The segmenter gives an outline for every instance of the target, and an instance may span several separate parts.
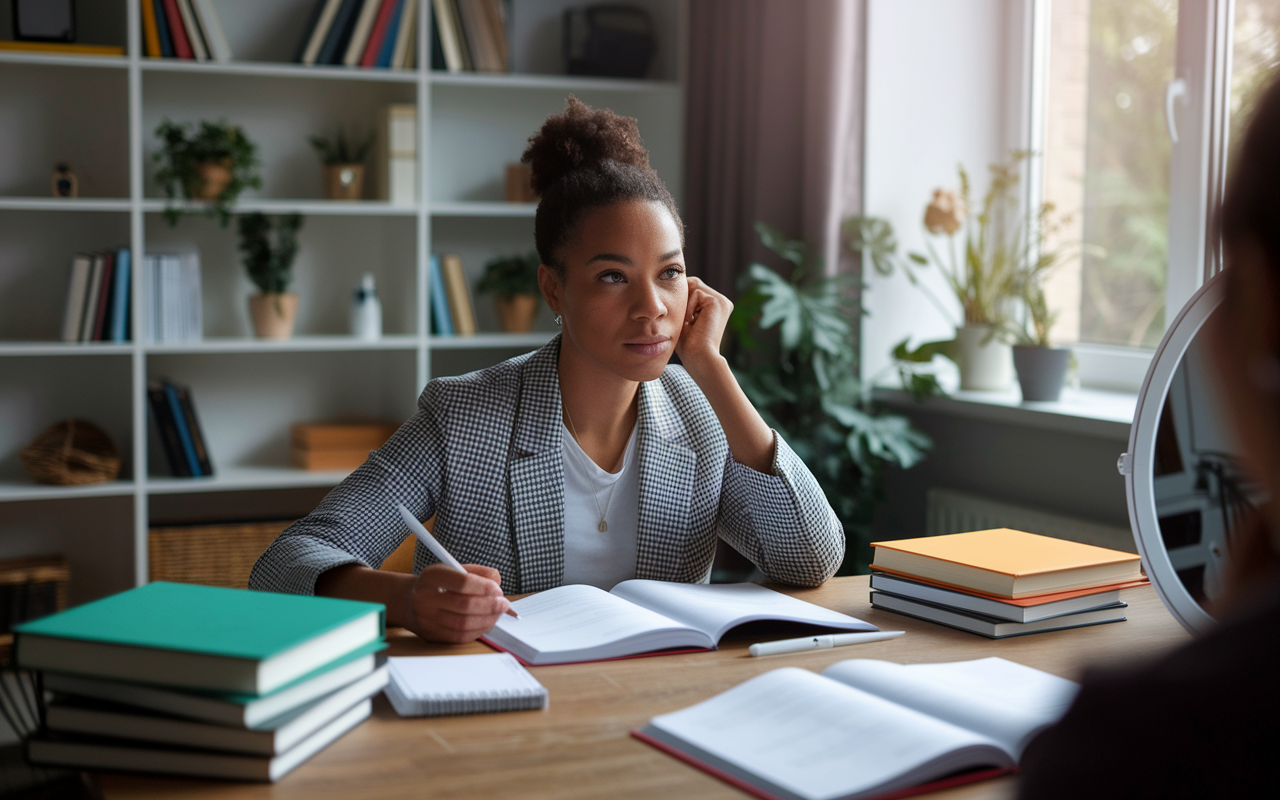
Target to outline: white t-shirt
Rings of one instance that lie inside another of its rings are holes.
[[[616,475],[603,470],[583,451],[568,429],[561,423],[562,451],[565,478],[564,584],[591,584],[607,591],[618,583],[635,577],[638,521],[638,482],[637,435],[634,427],[624,452],[622,467]],[[608,531],[599,532],[600,509],[604,509]]]

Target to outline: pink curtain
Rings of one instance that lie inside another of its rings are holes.
[[[856,269],[856,260],[840,252],[840,220],[861,210],[864,0],[691,0],[687,89],[687,133],[684,217],[688,227],[687,259],[692,272],[732,296],[737,276],[753,261],[776,264],[759,243],[752,226],[758,219],[817,246],[829,272]]]

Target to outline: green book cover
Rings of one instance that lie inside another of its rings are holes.
[[[373,612],[378,613],[380,626],[385,633],[385,607],[379,604],[339,599],[164,582],[153,583],[17,626],[19,661],[22,653],[21,638],[27,635],[78,640],[261,661]]]

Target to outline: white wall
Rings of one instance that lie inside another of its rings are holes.
[[[1015,124],[1019,112],[1010,108],[1011,71],[1006,67],[1018,54],[1008,53],[1011,26],[1020,25],[1025,0],[869,0],[867,23],[867,77],[865,123],[864,214],[889,218],[898,236],[901,252],[923,250],[923,212],[935,188],[958,188],[957,165],[963,163],[973,179],[975,193],[985,192],[987,165],[1003,159],[1022,126]],[[862,328],[862,365],[864,378],[871,379],[888,364],[891,347],[910,335],[914,343],[951,337],[960,308],[934,268],[922,270],[929,287],[955,312],[949,320],[900,274],[884,279],[867,264],[865,268],[867,317]]]

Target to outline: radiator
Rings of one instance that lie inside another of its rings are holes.
[[[1133,553],[1137,553],[1131,531],[1127,528],[1102,524],[1037,509],[1013,505],[980,496],[947,489],[935,488],[928,490],[926,530],[928,536],[1005,527]]]

